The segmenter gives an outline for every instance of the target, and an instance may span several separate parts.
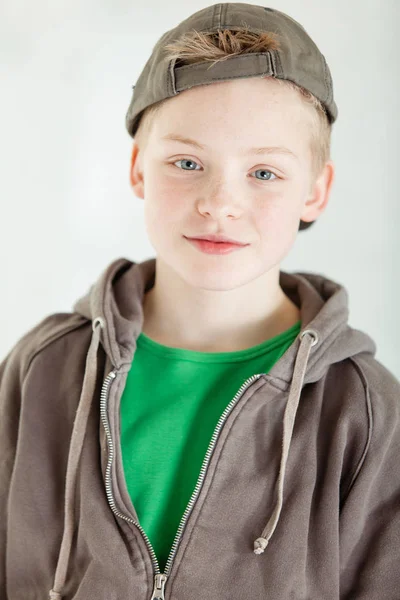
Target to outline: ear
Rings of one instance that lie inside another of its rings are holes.
[[[130,182],[132,186],[134,192],[137,197],[144,199],[144,178],[142,166],[141,156],[138,144],[134,140],[131,157],[130,174]]]
[[[300,217],[302,221],[308,222],[316,220],[325,209],[329,199],[335,173],[335,168],[334,164],[331,160],[326,162],[321,172],[312,185],[308,199],[305,203]]]

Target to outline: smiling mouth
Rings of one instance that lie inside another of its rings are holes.
[[[244,249],[247,245],[241,245],[236,243],[226,242],[216,242],[203,239],[191,238],[186,238],[189,242],[199,250],[204,253],[209,254],[226,254],[236,250]]]

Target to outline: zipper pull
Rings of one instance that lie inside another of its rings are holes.
[[[153,593],[150,600],[165,600],[164,591],[165,584],[167,579],[167,575],[160,573],[162,574],[157,574],[155,575],[155,579]]]

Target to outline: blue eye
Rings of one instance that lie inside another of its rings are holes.
[[[273,173],[270,171],[266,169],[259,169],[253,172],[255,173],[257,172],[269,174],[270,176],[272,175],[276,180],[277,178],[277,176]],[[271,179],[271,177],[265,178],[263,176],[262,180],[266,181],[270,181]]]
[[[192,159],[180,159],[174,163],[172,164],[176,164],[178,162],[184,162],[188,163],[197,164],[196,162],[191,160]],[[195,170],[193,169],[182,169],[185,170]]]
[[[264,181],[272,181],[275,179],[271,179],[271,175],[273,178],[278,179],[278,178],[275,174],[270,171],[266,169],[258,169],[253,173],[261,172],[259,173],[269,174],[269,176],[267,177],[262,177],[261,180]],[[190,163],[196,165],[198,164],[194,161],[190,159],[180,159],[171,164],[184,163]],[[189,170],[187,171],[199,170],[197,169],[190,168],[188,169],[184,168],[181,170]]]

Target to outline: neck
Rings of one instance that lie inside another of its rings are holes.
[[[155,285],[144,295],[143,304],[144,318],[143,333],[155,341],[164,345],[206,352],[225,352],[241,350],[257,345],[284,332],[300,320],[300,309],[285,295],[279,284],[279,268],[247,284],[234,289],[221,291],[200,289],[189,284],[161,262],[157,262]]]

